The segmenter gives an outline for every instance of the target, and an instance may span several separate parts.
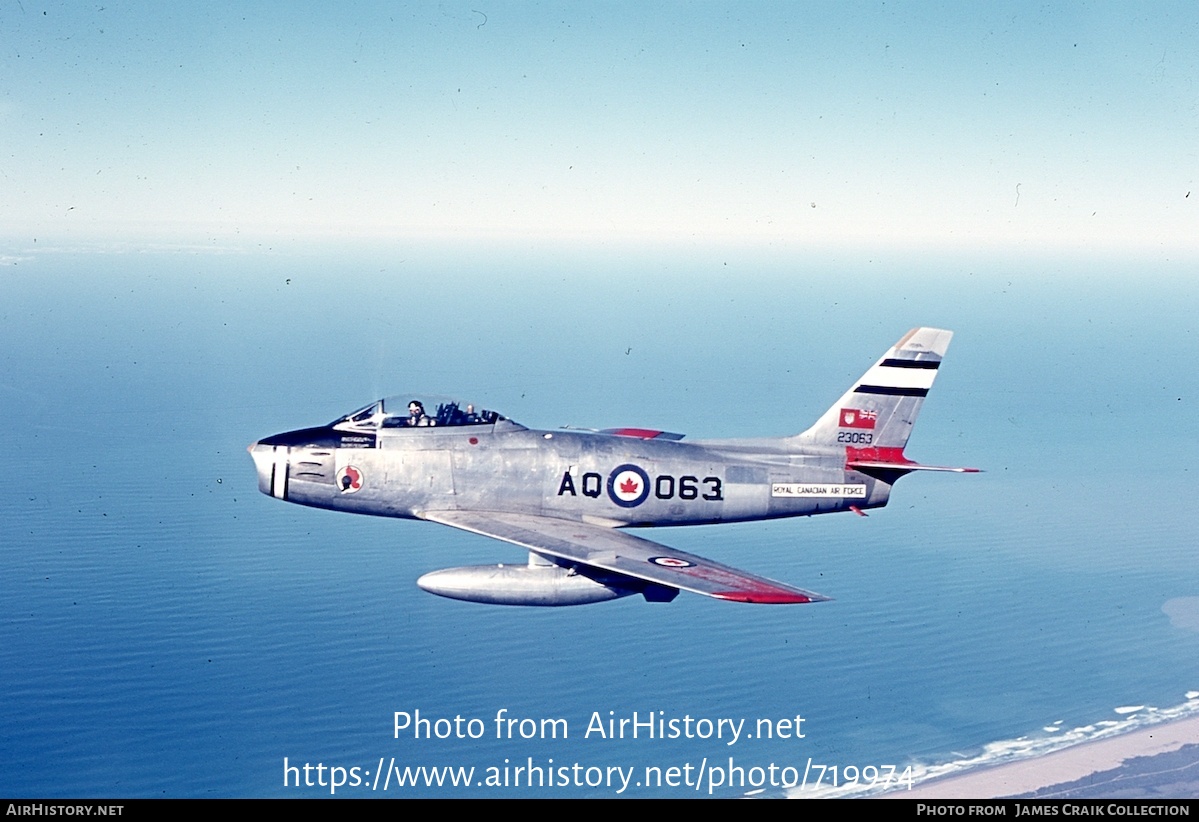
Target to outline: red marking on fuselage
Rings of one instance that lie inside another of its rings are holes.
[[[610,433],[619,436],[633,437],[647,439],[655,438],[664,432],[658,430],[630,427],[623,427],[621,428],[612,429]]]
[[[901,447],[868,447],[862,448],[846,447],[846,468],[852,468],[853,463],[886,463],[901,467],[907,465],[915,465],[916,463],[905,456]]]

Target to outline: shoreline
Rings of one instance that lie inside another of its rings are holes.
[[[1000,798],[1039,792],[1058,786],[1063,787],[1103,772],[1119,769],[1134,758],[1165,756],[1178,751],[1185,745],[1199,743],[1199,716],[1159,723],[1107,738],[1087,741],[1044,755],[933,779],[906,791],[889,792],[875,797],[882,799],[930,798],[943,799],[969,799]]]

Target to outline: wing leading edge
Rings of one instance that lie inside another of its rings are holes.
[[[425,513],[424,519],[521,546],[545,557],[582,565],[642,581],[725,600],[769,604],[789,604],[828,601],[828,597],[758,576],[615,529],[582,523],[524,514],[489,512],[444,511]]]

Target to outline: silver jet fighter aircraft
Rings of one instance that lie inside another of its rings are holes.
[[[623,528],[709,524],[851,511],[859,514],[887,504],[895,480],[915,470],[971,472],[978,469],[925,466],[906,458],[903,449],[951,339],[950,331],[918,327],[905,335],[805,432],[780,438],[682,441],[683,435],[641,428],[532,430],[497,413],[445,398],[406,395],[380,400],[323,426],[274,435],[250,445],[261,492],[285,501],[346,512],[428,520],[528,548],[528,564],[464,567],[433,571],[417,580],[423,590],[459,600],[508,605],[577,605],[641,593],[649,601],[671,601],[680,589],[732,601],[781,604],[823,601],[826,597],[631,535]]]

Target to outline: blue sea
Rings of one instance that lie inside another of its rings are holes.
[[[987,765],[1199,710],[1199,564],[1195,507],[1199,263],[1159,253],[937,252],[734,247],[415,242],[135,248],[51,247],[44,241],[9,246],[0,270],[0,795],[16,797],[644,797],[862,795],[894,781]],[[324,423],[383,395],[424,392],[458,395],[534,428],[652,426],[698,438],[782,435],[802,431],[911,326],[952,328],[956,334],[907,450],[924,463],[981,466],[981,475],[916,474],[900,481],[888,507],[869,514],[640,532],[651,539],[834,597],[832,603],[755,607],[682,594],[670,605],[631,599],[568,609],[504,608],[439,599],[417,589],[415,578],[434,568],[525,560],[518,548],[433,525],[305,509],[260,495],[246,445],[275,432]]]

